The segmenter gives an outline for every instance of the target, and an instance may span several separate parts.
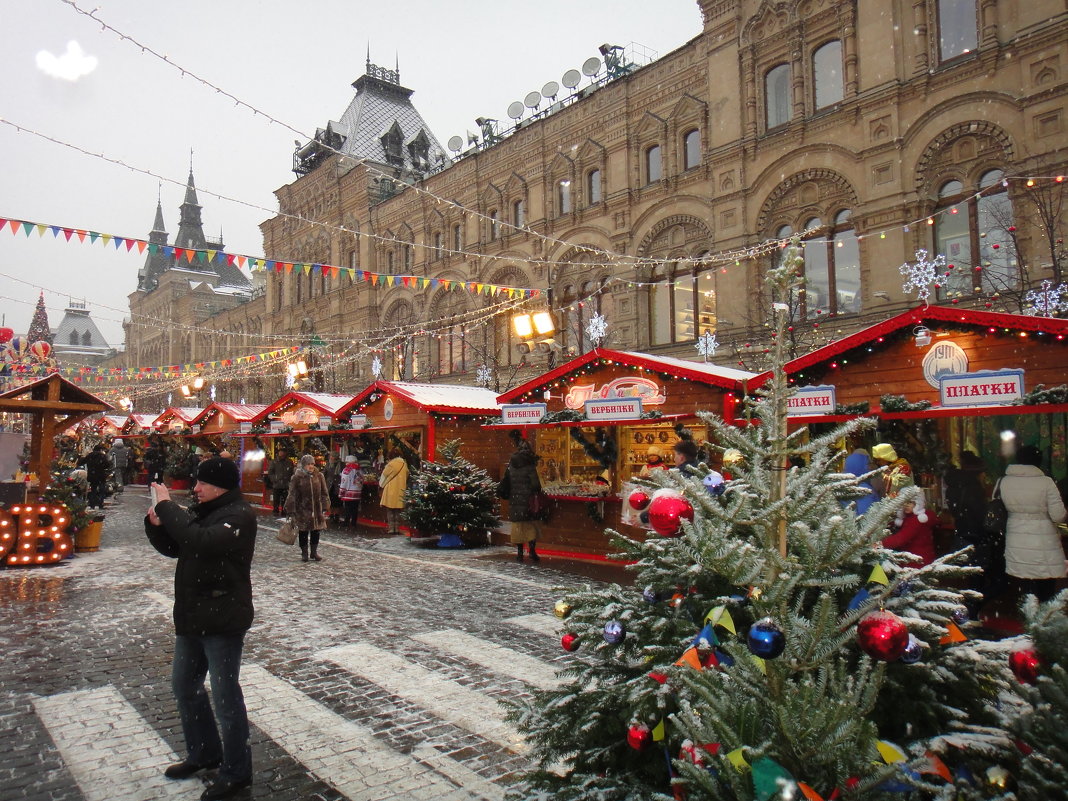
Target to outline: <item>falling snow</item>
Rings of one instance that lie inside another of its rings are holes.
[[[928,253],[926,249],[919,249],[915,255],[915,262],[903,264],[899,269],[901,274],[907,276],[908,280],[903,284],[903,291],[907,293],[914,289],[917,293],[917,299],[923,301],[927,306],[932,284],[937,286],[939,275],[945,273],[946,265],[945,257],[940,254],[935,257],[933,261],[927,261]]]

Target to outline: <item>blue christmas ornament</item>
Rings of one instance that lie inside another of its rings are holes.
[[[626,635],[625,627],[618,621],[610,621],[605,624],[603,631],[604,640],[611,645],[615,645],[621,643],[624,639]]]
[[[651,586],[649,586],[644,589],[642,594],[645,601],[650,604],[655,604],[659,602],[660,598],[659,593]]]
[[[750,651],[755,655],[765,659],[773,659],[781,655],[785,648],[785,636],[781,628],[770,618],[765,618],[751,625],[748,635],[747,642]]]
[[[922,645],[920,640],[913,635],[909,633],[909,639],[905,649],[900,658],[901,662],[907,664],[913,664],[920,661],[922,654]]]
[[[911,582],[907,581],[902,581],[892,592],[892,597],[899,597],[908,594],[912,588]]]
[[[953,621],[959,625],[963,625],[969,621],[970,617],[968,609],[964,606],[961,606],[954,610],[951,615]]]
[[[733,603],[739,605],[745,605],[748,601],[747,596],[738,594],[728,596],[729,600]]]
[[[649,525],[649,515],[648,511],[641,511],[639,514],[639,521],[644,525]]]

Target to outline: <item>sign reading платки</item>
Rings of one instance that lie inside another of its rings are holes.
[[[1022,397],[1024,393],[1024,371],[1020,369],[997,370],[945,375],[939,378],[940,404],[945,407],[956,407],[986,405],[1007,405]]]
[[[815,415],[833,415],[836,408],[836,388],[832,385],[800,386],[787,400],[787,413],[789,417]]]

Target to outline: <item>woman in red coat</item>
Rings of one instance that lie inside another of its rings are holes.
[[[883,539],[882,543],[885,548],[912,553],[922,558],[922,565],[930,564],[936,557],[934,542],[935,521],[926,513],[923,489],[915,486],[906,486],[899,491],[899,496],[906,499],[894,522],[892,533]]]

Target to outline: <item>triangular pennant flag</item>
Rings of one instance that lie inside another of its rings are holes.
[[[89,234],[91,243],[95,243],[96,239],[100,236],[100,234],[96,232],[90,232]]]
[[[147,245],[146,241],[138,240],[136,244],[138,249],[139,253],[143,253]]]
[[[35,227],[34,223],[30,222],[24,222],[22,225],[24,232],[27,237],[29,236],[31,232]]]
[[[907,758],[904,752],[896,745],[888,741],[879,740],[875,743],[880,755],[887,764],[892,764],[900,762],[905,762]]]
[[[947,634],[940,639],[940,644],[945,645],[967,641],[967,637],[963,633],[959,627],[954,622],[950,621],[947,625]]]
[[[798,787],[807,801],[824,801],[824,799],[810,786],[802,782],[798,782]]]
[[[701,670],[702,668],[701,661],[696,649],[692,646],[686,649],[675,665],[679,666],[683,665],[687,665],[697,670]]]
[[[83,230],[76,230],[76,234],[78,235],[80,242],[84,243],[87,232]]]
[[[739,748],[725,754],[725,757],[734,767],[738,772],[743,772],[749,768],[749,763],[745,760],[743,748]]]
[[[199,260],[203,261],[203,251],[186,250],[185,256],[186,256],[187,263],[192,263],[195,257],[199,259]]]
[[[117,237],[117,236],[112,239],[116,250],[119,250],[126,241],[123,237]],[[128,249],[129,247],[128,243],[127,245]]]
[[[736,628],[734,622],[730,613],[725,606],[720,606],[712,608],[704,619],[714,625],[720,625],[732,634],[737,634]]]
[[[74,233],[73,229],[64,228],[60,230],[62,230],[66,240],[69,242]]]
[[[877,564],[873,569],[868,578],[867,583],[877,583],[885,586],[889,585],[889,580],[881,564]]]
[[[10,228],[13,235],[17,234],[21,225],[21,221],[15,220],[10,220]]]
[[[109,244],[113,236],[109,234],[102,234],[101,237],[103,243],[106,247]]]
[[[37,228],[39,236],[43,237],[44,231],[48,230],[49,226],[42,224],[37,224]]]
[[[247,261],[246,256],[241,255],[237,257],[238,266],[244,267]]]
[[[712,623],[709,621],[695,637],[691,644],[691,647],[707,649],[720,644],[713,630]]]
[[[779,794],[781,788],[792,786],[795,782],[793,776],[781,765],[769,757],[761,757],[752,764],[752,777],[756,801],[768,801]]]
[[[652,740],[656,742],[663,741],[666,736],[666,728],[664,720],[662,718],[652,730]]]

